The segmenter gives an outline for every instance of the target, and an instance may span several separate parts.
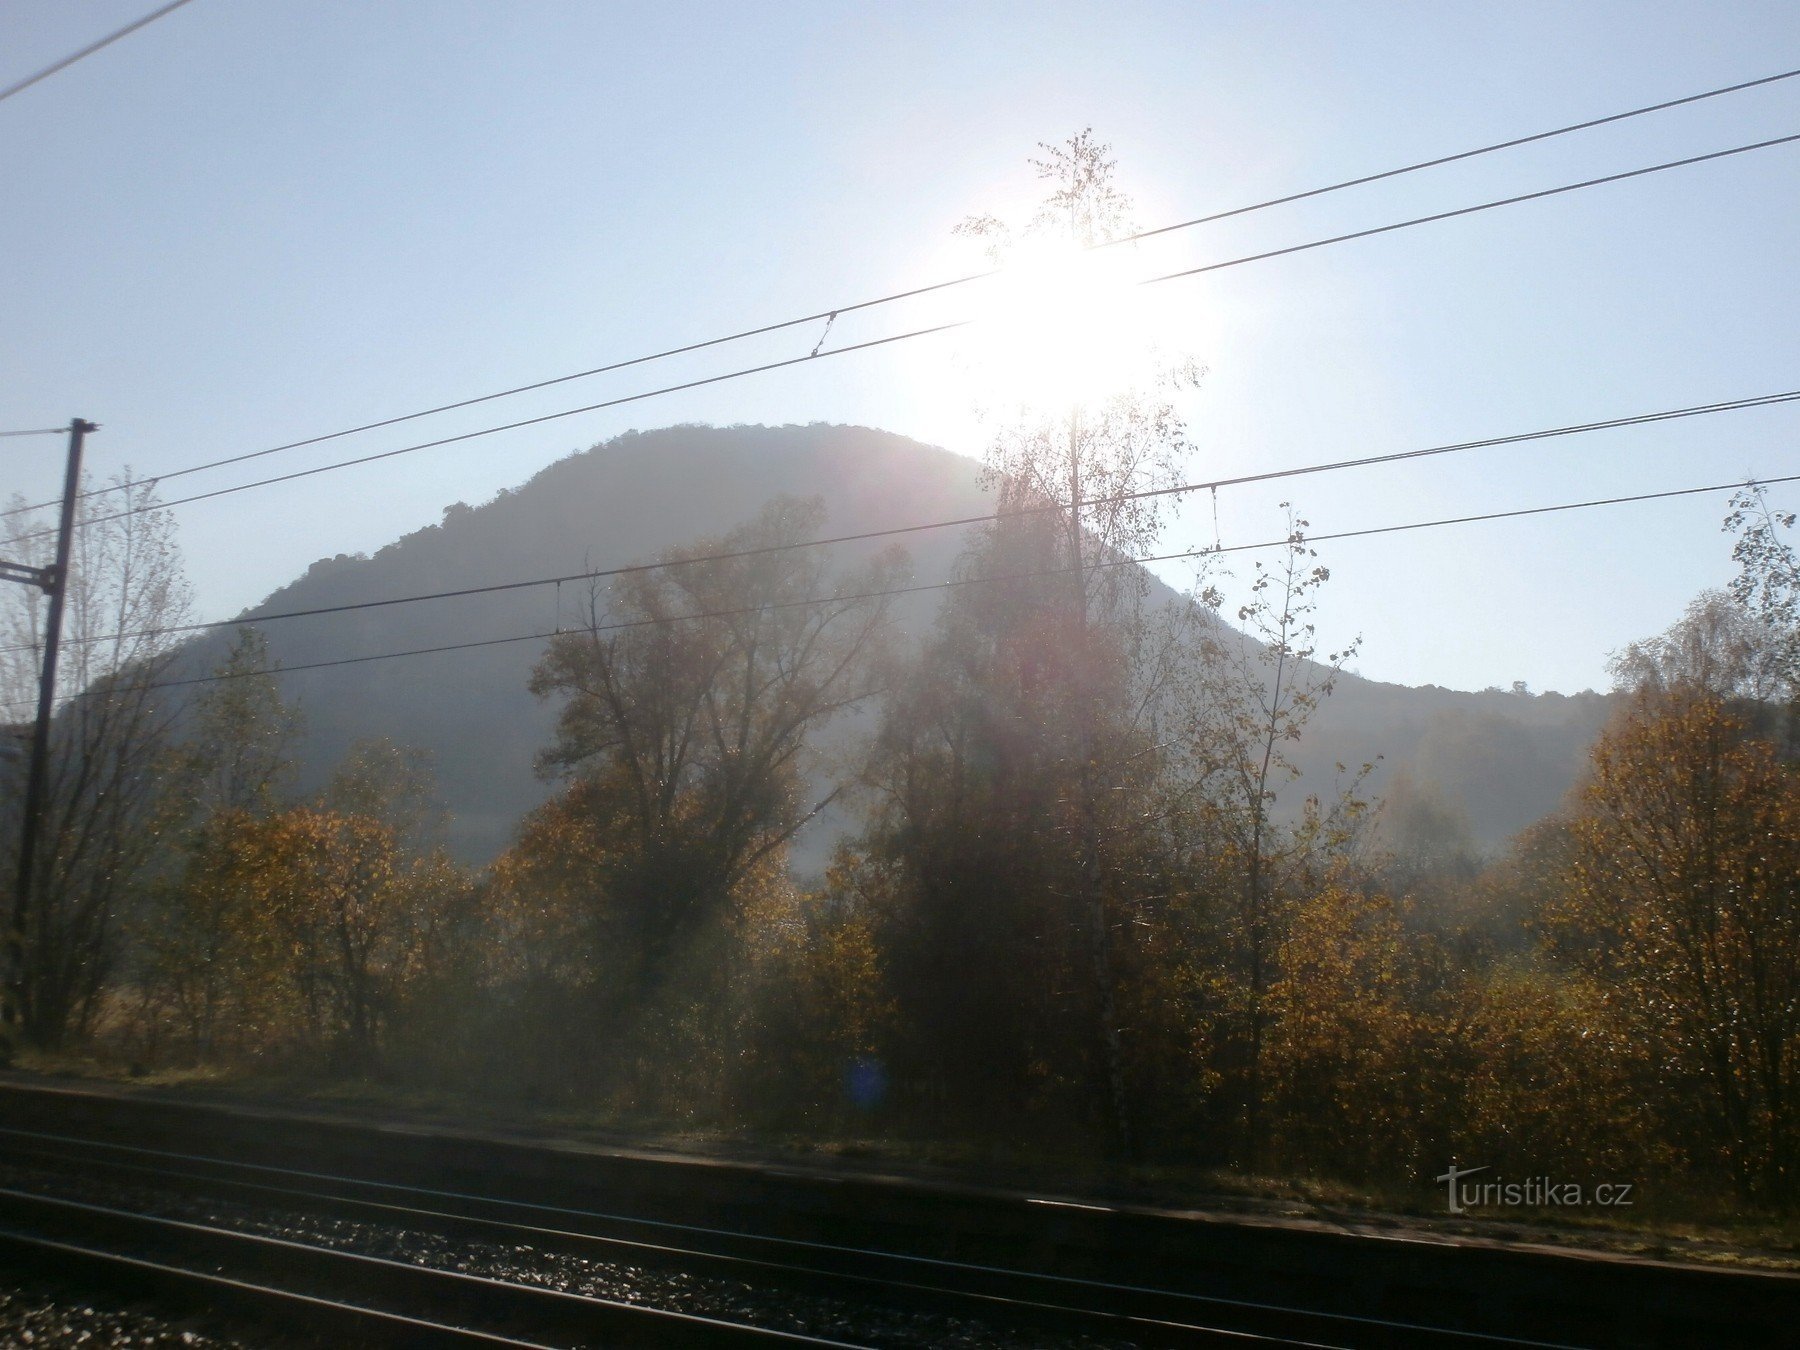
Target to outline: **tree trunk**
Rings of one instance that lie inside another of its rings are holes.
[[[1080,412],[1071,412],[1069,429],[1070,539],[1073,580],[1073,616],[1075,625],[1077,750],[1082,888],[1099,1025],[1101,1060],[1104,1070],[1112,1153],[1129,1162],[1135,1157],[1117,1005],[1116,982],[1111,953],[1110,928],[1100,856],[1100,835],[1093,769],[1094,688],[1089,641],[1081,504],[1080,448],[1082,432]]]

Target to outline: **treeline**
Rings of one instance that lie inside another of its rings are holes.
[[[58,717],[58,790],[23,963],[27,1031],[40,1047],[109,1043],[142,1063],[349,1072],[633,1119],[1013,1142],[1068,1153],[1398,1184],[1429,1177],[1452,1157],[1507,1173],[1716,1186],[1769,1206],[1792,1201],[1800,1063],[1800,781],[1794,772],[1797,568],[1759,494],[1738,503],[1740,581],[1616,662],[1626,699],[1566,807],[1493,860],[1476,857],[1452,812],[1407,781],[1371,804],[1354,769],[1328,787],[1298,782],[1288,760],[1342,657],[1312,651],[1311,612],[1325,579],[1296,520],[1282,559],[1255,572],[1231,626],[1205,601],[1161,612],[1051,502],[1020,488],[973,543],[926,642],[902,651],[880,596],[904,577],[898,554],[835,578],[803,543],[824,527],[818,504],[779,500],[734,535],[698,542],[592,596],[591,622],[550,642],[532,686],[562,710],[542,766],[560,785],[490,870],[470,875],[436,848],[429,771],[417,755],[379,741],[355,746],[322,793],[294,794],[289,753],[302,728],[254,631],[178,715],[145,705],[129,671],[101,680]],[[859,822],[821,886],[802,891],[786,867],[794,834],[828,807]],[[831,765],[842,788],[810,799],[818,730],[859,707],[868,731],[855,762]]]

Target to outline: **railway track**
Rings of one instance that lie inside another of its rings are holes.
[[[1167,1345],[1493,1346],[1543,1344],[1364,1318],[739,1232],[627,1216],[544,1206],[28,1131],[0,1130],[9,1160],[91,1183],[101,1177],[190,1199],[214,1199],[462,1239],[528,1245],[532,1250],[726,1278],[797,1293],[1124,1344]],[[0,1188],[0,1243],[47,1231],[62,1248],[79,1247],[91,1265],[105,1252],[157,1251],[163,1272],[233,1270],[240,1290],[264,1289],[279,1298],[320,1300],[319,1290],[346,1291],[338,1306],[369,1298],[386,1304],[376,1317],[397,1322],[402,1340],[416,1339],[429,1321],[453,1311],[457,1328],[529,1327],[538,1344],[842,1344],[846,1342],[718,1321],[424,1267],[14,1188]]]
[[[987,1344],[1467,1347],[1690,1343],[1677,1325],[1668,1338],[1628,1333],[1549,1338],[1266,1299],[952,1258],[893,1247],[793,1235],[793,1225],[726,1226],[648,1211],[527,1199],[483,1187],[428,1185],[348,1167],[248,1160],[224,1149],[177,1148],[38,1127],[0,1126],[0,1159],[11,1165],[0,1198],[0,1244],[15,1261],[32,1261],[191,1306],[225,1307],[255,1324],[313,1327],[332,1344],[485,1345],[811,1345],[936,1343],[930,1331],[895,1333],[886,1318],[897,1310],[940,1327],[985,1329]],[[579,1268],[596,1266],[725,1284],[829,1306],[828,1335],[748,1317],[704,1315],[368,1253],[318,1235],[343,1232],[423,1234],[455,1251],[526,1251]],[[243,1216],[300,1216],[314,1230],[306,1240],[254,1231]],[[1769,1344],[1722,1331],[1711,1343]],[[319,1152],[344,1161],[341,1147]]]
[[[223,1304],[253,1326],[285,1332],[300,1327],[347,1345],[469,1346],[841,1346],[849,1343],[557,1291],[202,1224],[12,1190],[0,1192],[0,1245],[27,1262],[49,1267],[65,1278],[73,1269],[100,1281],[158,1299],[170,1297],[188,1307]]]

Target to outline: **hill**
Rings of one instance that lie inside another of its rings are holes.
[[[439,524],[407,535],[373,555],[324,559],[241,617],[250,624],[262,615],[625,565],[739,524],[773,495],[822,496],[834,536],[991,511],[977,464],[961,456],[871,428],[815,426],[679,427],[627,434],[562,460],[483,505],[452,504]],[[289,670],[282,679],[306,718],[300,786],[316,786],[354,738],[378,734],[425,748],[435,757],[454,850],[468,862],[486,861],[506,845],[519,818],[549,791],[533,772],[533,757],[548,738],[555,711],[531,698],[525,683],[543,643],[512,640],[576,623],[590,600],[585,582],[278,622],[264,627],[273,655],[285,667],[394,650],[493,641],[496,645],[315,671]],[[1400,769],[1463,808],[1475,841],[1490,848],[1557,805],[1608,710],[1606,697],[1410,688],[1344,675],[1300,755],[1309,779],[1331,779],[1333,765],[1385,757],[1372,784],[1377,790]],[[907,536],[916,583],[948,578],[968,530],[951,528]],[[920,635],[933,619],[937,595],[904,597],[895,612],[904,631]],[[193,645],[184,663],[195,672],[221,660],[230,634],[216,633]],[[834,571],[882,547],[876,542],[832,548]],[[822,821],[803,857],[816,862],[833,825]]]

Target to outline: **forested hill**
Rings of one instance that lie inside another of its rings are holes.
[[[243,617],[619,566],[732,529],[775,495],[821,496],[829,512],[827,534],[847,534],[984,513],[992,507],[976,464],[961,456],[874,429],[816,424],[784,427],[675,427],[623,436],[553,464],[518,489],[479,506],[451,505],[441,523],[406,536],[373,555],[324,559]],[[547,794],[533,771],[533,756],[547,741],[555,712],[527,693],[527,677],[544,644],[522,642],[284,675],[286,694],[301,703],[307,729],[301,752],[301,788],[316,784],[355,738],[376,734],[424,748],[434,755],[455,851],[469,862],[484,862],[506,845],[520,816]],[[1606,714],[1608,699],[1403,687],[1344,676],[1300,751],[1308,778],[1329,782],[1334,763],[1357,764],[1383,754],[1376,790],[1407,768],[1414,785],[1463,810],[1475,842],[1490,846],[1557,806]],[[263,628],[274,657],[285,668],[365,654],[542,633],[579,623],[590,600],[585,582],[272,623]],[[948,578],[968,530],[951,528],[904,536],[916,584]],[[917,636],[932,622],[939,596],[929,592],[904,598],[896,611],[903,630]],[[230,638],[217,633],[194,647],[184,664],[194,671],[217,666]],[[873,542],[832,549],[834,572],[883,547]],[[816,832],[802,859],[815,864],[826,841]]]

